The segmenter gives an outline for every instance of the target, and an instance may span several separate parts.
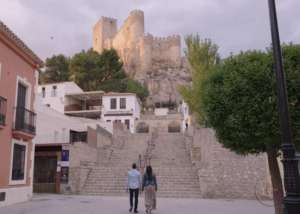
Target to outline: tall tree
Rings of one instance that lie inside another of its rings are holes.
[[[69,64],[69,58],[61,54],[57,55],[55,55],[51,57],[46,59],[45,67],[45,71],[40,75],[40,83],[44,84],[47,83],[59,82],[68,81],[69,79],[69,68],[68,70]]]
[[[126,78],[126,75],[122,67],[123,65],[118,56],[115,50],[105,50],[101,55],[91,49],[87,51],[83,51],[79,53],[74,55],[71,60],[69,68],[71,73],[70,79],[79,85],[82,89],[87,91],[96,90],[102,89],[103,87],[107,89],[110,88],[114,89],[119,85],[115,85],[116,81],[121,80]]]
[[[123,65],[117,53],[114,49],[109,50],[105,50],[100,54],[90,49],[91,50],[79,52],[69,59],[63,55],[54,56],[46,60],[46,71],[40,75],[40,83],[47,83],[67,81],[73,81],[86,91],[97,90],[102,90],[106,92],[127,92],[136,93],[139,98],[144,101],[148,95],[148,90],[143,85],[136,81],[128,78],[123,69]]]
[[[189,86],[183,86],[178,89],[180,93],[188,104],[195,116],[199,123],[203,123],[204,119],[204,115],[201,109],[201,99],[199,99],[202,95],[202,91],[201,89],[203,81],[207,78],[208,74],[212,71],[215,65],[219,62],[218,47],[217,45],[213,43],[210,39],[206,39],[202,40],[199,35],[190,35],[185,38],[185,41],[187,48],[185,51],[185,54],[187,58],[191,68],[192,78],[192,84]]]
[[[241,53],[235,56],[231,56],[223,61],[202,85],[201,107],[206,117],[208,124],[216,130],[216,134],[220,142],[226,147],[237,153],[245,155],[250,154],[256,154],[266,152],[267,156],[273,189],[273,198],[275,206],[275,214],[282,214],[283,188],[277,158],[279,154],[280,146],[280,137],[277,106],[276,86],[271,54],[262,52],[252,51],[251,52]],[[299,149],[300,141],[300,71],[300,46],[289,45],[283,48],[285,69],[287,76],[287,83],[289,99],[289,109],[291,113],[291,123],[293,130],[294,139]]]

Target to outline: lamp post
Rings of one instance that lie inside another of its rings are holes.
[[[277,20],[275,0],[268,0],[272,40],[273,52],[274,64],[276,75],[277,88],[278,106],[280,123],[281,137],[282,146],[281,147],[283,155],[284,180],[285,192],[285,196],[283,200],[283,206],[284,214],[300,214],[300,178],[298,166],[298,161],[295,155],[296,154],[294,143],[293,145],[291,130],[289,124],[288,103],[285,76],[283,66],[282,55]]]

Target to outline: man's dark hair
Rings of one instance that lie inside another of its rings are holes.
[[[132,166],[133,169],[136,169],[137,168],[136,163],[133,163]]]

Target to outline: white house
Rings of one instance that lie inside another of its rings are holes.
[[[38,98],[36,105],[37,113],[37,119],[36,123],[37,127],[36,136],[34,140],[36,145],[51,144],[68,144],[70,141],[70,130],[79,131],[86,131],[86,127],[83,122],[82,122],[76,118],[69,117],[58,111],[41,103]]]
[[[107,93],[102,96],[102,111],[101,120],[102,120],[108,123],[119,122],[121,122],[125,124],[132,134],[133,133],[135,132],[135,123],[140,117],[141,106],[140,105],[139,100],[136,95],[137,94],[129,93],[119,93],[109,92],[111,93]]]
[[[59,112],[64,113],[66,102],[65,95],[71,93],[79,93],[84,91],[78,86],[78,85],[73,82],[62,82],[58,83],[55,83],[39,85],[38,89],[38,93],[41,94],[42,98],[42,103],[47,106],[52,108]]]
[[[42,98],[42,103],[47,106],[63,114],[70,116],[81,118],[94,119],[92,120],[84,120],[91,126],[94,120],[96,125],[96,123],[110,132],[112,132],[112,122],[119,122],[126,124],[129,130],[134,134],[135,128],[135,120],[140,119],[140,111],[141,109],[139,101],[136,95],[132,93],[113,93],[115,92],[106,93],[102,91],[84,91],[77,85],[73,82],[64,82],[60,83],[56,83],[41,85],[38,87],[38,91]]]
[[[87,143],[88,133],[88,129],[86,124],[77,118],[66,116],[65,114],[43,104],[40,96],[39,95],[36,103],[37,119],[36,123],[37,125],[36,137],[34,140],[35,149],[34,158],[34,168],[33,191],[40,193],[60,193],[65,188],[68,182],[69,174],[69,150],[71,145],[78,142]]]

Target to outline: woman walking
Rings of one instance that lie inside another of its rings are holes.
[[[143,182],[142,191],[145,190],[145,202],[146,212],[147,214],[151,214],[152,209],[156,209],[156,198],[157,184],[156,177],[153,172],[151,166],[147,166],[146,171],[145,175],[144,173]]]

